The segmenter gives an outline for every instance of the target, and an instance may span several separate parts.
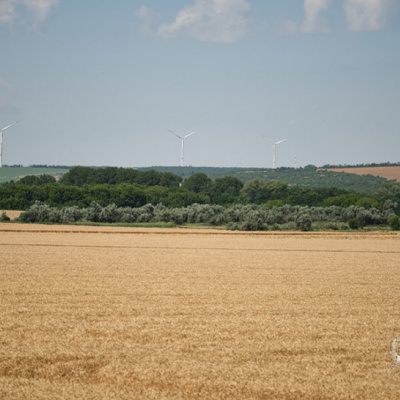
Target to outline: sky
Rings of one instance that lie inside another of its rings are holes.
[[[272,168],[273,142],[288,139],[277,146],[277,167],[302,167],[310,165],[400,162],[400,0],[84,0],[0,0],[0,129],[17,120],[21,121],[3,133],[3,164],[29,164],[139,167],[180,165],[181,140],[168,131],[184,136],[195,131],[185,142],[185,166]]]

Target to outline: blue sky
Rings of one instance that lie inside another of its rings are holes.
[[[272,167],[272,145],[268,142],[289,139],[277,147],[277,166],[296,166],[400,161],[400,0],[140,0],[0,0],[0,128],[20,119],[20,123],[4,133],[3,163],[7,164],[102,165],[137,167],[180,164],[180,141],[167,130],[183,135],[196,131],[185,143],[185,166]]]

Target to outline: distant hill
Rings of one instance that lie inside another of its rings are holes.
[[[68,172],[69,168],[67,167],[44,167],[46,166],[38,167],[25,167],[20,166],[16,167],[0,167],[0,184],[11,181],[12,180],[16,182],[23,177],[29,175],[37,175],[48,174],[53,176],[57,179],[67,172]]]
[[[256,179],[259,179],[264,181],[279,180],[286,182],[291,185],[297,185],[309,188],[328,187],[336,187],[342,189],[353,191],[363,194],[371,193],[375,187],[389,182],[389,180],[383,177],[368,175],[359,175],[342,172],[335,172],[317,169],[315,166],[307,166],[303,168],[282,168],[272,169],[250,168],[228,168],[206,167],[168,167],[154,166],[147,168],[139,168],[139,170],[149,170],[153,169],[158,172],[169,172],[186,178],[196,173],[203,173],[212,179],[228,176],[233,176],[238,178],[244,182]]]
[[[364,175],[369,175],[386,178],[386,179],[393,180],[400,182],[400,166],[380,166],[376,167],[360,167],[338,168],[330,168],[326,169],[327,171],[338,172],[343,172],[351,174]]]
[[[285,168],[285,167],[274,169],[252,168],[208,167],[195,167],[191,166],[181,167],[173,167],[155,166],[143,168],[135,168],[141,171],[154,170],[157,172],[168,172],[180,176],[185,179],[194,174],[199,173],[203,173],[213,180],[217,178],[228,176],[234,176],[245,182],[256,179],[267,181],[278,180],[286,182],[290,185],[296,185],[309,188],[328,187],[335,187],[342,189],[353,191],[363,194],[368,194],[372,192],[376,186],[382,185],[391,181],[396,181],[400,182],[400,166],[363,167],[318,169],[317,167],[310,165],[303,168]],[[69,171],[71,167],[61,166],[54,166],[36,165],[38,166],[25,167],[17,166],[0,168],[0,184],[13,180],[17,181],[23,177],[29,175],[35,175],[48,174],[56,177],[57,179]]]

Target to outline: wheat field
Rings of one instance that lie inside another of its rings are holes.
[[[344,172],[352,174],[363,175],[370,175],[383,177],[390,180],[395,180],[400,183],[400,166],[384,166],[382,167],[364,167],[342,168],[330,168],[326,169],[327,171],[340,172]]]
[[[392,341],[400,334],[400,234],[309,233],[250,233],[203,230],[118,228],[0,224],[0,291],[1,303],[0,326],[0,399],[340,399],[395,399],[400,394],[400,370],[395,370],[390,353]]]

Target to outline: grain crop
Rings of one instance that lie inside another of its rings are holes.
[[[327,171],[339,172],[343,172],[355,174],[360,175],[370,175],[382,177],[391,180],[395,180],[400,183],[400,166],[387,166],[385,167],[366,167],[344,168],[337,168],[327,169]]]
[[[394,369],[390,352],[393,339],[400,335],[400,283],[398,277],[400,262],[400,234],[378,233],[253,233],[201,230],[58,226],[0,224],[0,291],[1,303],[0,326],[0,399],[221,399],[397,399],[400,389],[400,371]]]

